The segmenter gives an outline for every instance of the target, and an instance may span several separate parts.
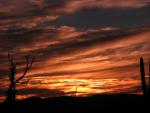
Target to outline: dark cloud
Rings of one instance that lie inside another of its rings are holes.
[[[2,20],[5,19],[19,19],[23,18],[26,19],[30,19],[34,17],[43,16],[49,15],[49,13],[54,14],[54,12],[58,9],[56,8],[63,7],[66,1],[64,0],[58,0],[60,1],[52,0],[47,0],[39,1],[39,3],[35,1],[36,2],[27,0],[22,0],[19,2],[15,0],[14,2],[10,1],[1,1],[3,8],[4,6],[8,8],[9,9],[10,9],[9,13],[1,13],[0,19]],[[13,10],[11,10],[11,5],[15,5],[13,7]]]
[[[37,62],[42,62],[46,61],[51,58],[68,55],[69,54],[75,54],[79,52],[79,51],[86,50],[92,47],[93,46],[107,44],[111,43],[118,40],[127,39],[127,37],[134,36],[134,35],[139,33],[139,32],[143,32],[142,29],[140,31],[138,30],[130,29],[126,30],[122,29],[121,30],[107,31],[87,32],[75,38],[76,39],[61,40],[57,43],[52,45],[47,45],[47,47],[45,48],[40,48],[40,46],[35,50],[31,48],[30,52],[21,53],[24,55],[25,54],[33,54],[35,57]],[[5,37],[4,39],[0,39],[2,43],[0,43],[2,47],[2,54],[4,51],[7,52],[10,50],[12,50],[16,51],[18,47],[23,48],[32,45],[31,47],[34,47],[34,40],[38,43],[45,43],[40,40],[36,40],[38,35],[44,36],[44,35],[47,31],[45,31],[41,29],[19,29],[15,30],[11,30],[0,34]],[[132,47],[122,47],[105,49],[101,50],[101,51],[90,54],[85,55],[81,55],[72,59],[62,61],[58,63],[53,63],[46,66],[53,67],[54,67],[58,65],[62,65],[79,64],[81,59],[82,60],[83,60],[87,58],[93,58],[97,56],[109,56],[110,58],[103,60],[97,60],[89,62],[90,61],[84,62],[87,63],[98,63],[103,62],[108,60],[119,61],[125,59],[127,60],[129,55],[134,52],[139,51],[146,49],[142,46],[147,45],[149,48],[149,44],[145,43],[141,43],[140,45],[139,43],[135,45],[132,45]],[[54,76],[61,75],[70,74],[89,73],[87,72],[83,72],[79,70],[78,72],[74,72],[72,69],[73,72],[59,72],[45,73],[40,75],[49,75]],[[55,34],[51,36],[45,38],[49,39],[54,39],[58,36],[56,34],[59,33],[57,29],[48,31],[50,34]],[[126,56],[117,57],[116,59],[116,54],[120,53],[121,55],[122,53],[122,52],[126,52]],[[37,65],[37,63],[33,69],[34,70],[40,69],[42,65]],[[6,57],[5,63],[7,59],[7,54],[4,56],[3,54],[2,58],[3,62],[4,62],[3,56],[4,57]],[[4,75],[7,74],[8,69],[5,69],[5,71],[3,70],[1,71],[5,72]],[[23,58],[18,56],[16,59],[22,59],[23,61]],[[22,67],[18,72],[24,71]],[[41,74],[36,74],[39,75]]]
[[[59,26],[63,25],[72,26],[79,28],[86,28],[84,29],[92,28],[96,28],[110,26],[125,27],[125,28],[133,26],[140,26],[144,24],[144,25],[148,25],[146,24],[149,23],[150,17],[150,12],[149,14],[150,6],[146,6],[146,7],[134,9],[118,9],[120,8],[114,9],[103,9],[95,8],[83,9],[76,12],[70,14],[66,14],[57,19],[52,21],[46,24],[51,24]]]
[[[73,26],[79,28],[86,28],[84,29],[93,28],[97,28],[107,26],[113,26],[126,27],[140,25],[144,25],[149,22],[150,15],[149,14],[149,2],[147,1],[142,1],[136,0],[132,1],[128,1],[124,3],[124,1],[119,1],[115,6],[113,0],[107,1],[99,1],[95,0],[95,4],[94,2],[90,0],[89,2],[85,1],[59,0],[60,1],[52,0],[41,0],[37,1],[27,0],[21,0],[19,3],[18,0],[13,0],[15,1],[0,1],[1,5],[0,18],[0,24],[2,27],[1,29],[12,27],[15,25],[27,27],[43,26],[47,26],[51,25],[58,26],[64,25],[69,26]],[[128,8],[128,4],[129,6],[131,8]],[[69,10],[73,10],[73,12],[71,11]]]
[[[24,88],[23,89],[17,90],[17,95],[30,95],[31,94],[38,97],[48,97],[61,96],[65,95],[65,92],[60,90],[54,89],[39,88],[27,88],[29,89]],[[0,96],[5,96],[6,95],[6,91],[1,89],[0,90]]]
[[[25,95],[32,94],[39,97],[47,97],[62,96],[66,94],[64,93],[66,92],[55,89],[40,88],[29,88],[27,89],[26,88],[18,90],[18,95]]]
[[[120,40],[127,37],[128,36],[132,36],[139,32],[140,31],[135,31],[133,32],[120,30],[119,32],[118,30],[116,34],[116,31],[112,32],[100,32],[88,33],[80,36],[73,40],[60,41],[59,43],[52,45],[49,46],[45,49],[39,49],[36,51],[32,51],[35,53],[43,52],[43,53],[48,55],[48,57],[55,56],[57,56],[71,53],[80,51],[86,49],[90,48],[91,46],[100,45],[108,43],[115,41]],[[76,40],[77,39],[79,40]]]
[[[15,49],[20,46],[25,45],[27,46],[33,42],[31,41],[37,37],[35,36],[38,36],[41,32],[42,34],[42,30],[38,29],[31,29],[19,28],[13,29],[15,28],[11,29],[10,29],[6,31],[1,31],[0,34],[0,40],[1,44],[0,42],[1,51],[11,51]]]

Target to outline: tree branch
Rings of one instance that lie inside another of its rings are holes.
[[[18,78],[15,82],[16,83],[17,83],[22,79],[23,79],[32,66],[32,65],[34,61],[32,57],[31,61],[29,66],[29,58],[30,57],[26,56],[26,64],[27,64],[24,72],[23,75]]]

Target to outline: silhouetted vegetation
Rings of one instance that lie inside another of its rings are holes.
[[[149,77],[149,81],[148,86],[146,82],[145,71],[144,64],[144,60],[141,56],[140,61],[140,66],[141,80],[143,92],[143,95],[146,96],[150,96],[150,61],[149,64],[149,74],[148,79]]]
[[[147,98],[144,97],[146,96],[139,95],[135,95],[127,94],[119,95],[115,94],[117,95],[96,95],[85,97],[68,97],[70,96],[56,97],[47,99],[43,99],[36,97],[34,97],[26,99],[20,101],[16,101],[13,106],[13,107],[6,103],[1,103],[0,106],[0,111],[3,113],[131,113],[138,113],[136,112],[146,113],[149,108],[147,102],[148,102]]]
[[[148,90],[148,94],[150,97],[150,60],[149,62],[149,76],[148,79],[149,77],[148,81],[149,83]]]
[[[17,77],[16,75],[17,75],[16,71],[17,69],[18,63],[14,62],[14,59],[12,55],[8,54],[8,59],[10,64],[9,73],[9,77],[8,75],[9,79],[9,83],[10,81],[9,87],[7,92],[7,96],[6,101],[10,103],[14,102],[16,99],[16,86],[19,82],[20,84],[22,83],[26,83],[29,81],[22,81],[26,75],[28,71],[29,71],[32,66],[33,62],[33,58],[29,58],[29,56],[26,56],[26,66],[23,74]]]
[[[0,103],[0,112],[7,113],[51,113],[62,113],[60,112],[67,113],[120,113],[137,112],[141,111],[143,113],[147,112],[148,109],[149,111],[148,104],[148,99],[146,96],[149,94],[147,89],[146,82],[144,66],[144,61],[142,57],[140,59],[140,65],[141,79],[143,91],[144,96],[142,95],[128,94],[102,95],[96,95],[84,97],[77,97],[78,89],[77,81],[75,81],[76,83],[75,93],[75,97],[67,96],[56,97],[44,99],[42,99],[39,97],[33,97],[21,100],[16,100],[16,84],[21,82],[22,84],[22,80],[25,76],[32,66],[33,62],[33,58],[28,58],[30,57],[26,56],[26,65],[24,73],[20,76],[16,78],[16,68],[18,64],[14,62],[13,55],[12,57],[9,53],[8,56],[10,64],[10,72],[9,76],[10,84],[7,94],[7,101],[2,103]],[[149,72],[150,70],[150,63],[149,65]],[[23,81],[24,82],[29,82],[27,81]],[[13,104],[10,103],[14,102],[13,103]]]
[[[146,83],[145,74],[144,65],[144,61],[142,57],[140,59],[140,67],[141,77],[141,81],[143,90],[143,94],[146,96],[147,96],[147,92]]]

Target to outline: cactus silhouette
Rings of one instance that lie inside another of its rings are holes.
[[[145,74],[144,65],[144,61],[142,57],[140,59],[140,66],[141,80],[143,92],[143,95],[147,96],[147,90],[146,85]]]
[[[150,96],[150,60],[149,62],[149,81],[148,92],[148,96]]]
[[[13,56],[9,54],[8,55],[8,59],[10,64],[9,73],[9,84],[10,82],[7,92],[7,96],[6,101],[9,102],[14,102],[16,99],[16,86],[19,82],[20,84],[22,83],[26,83],[29,81],[23,82],[21,82],[26,75],[27,73],[30,69],[31,68],[34,61],[33,58],[29,58],[29,56],[26,56],[26,65],[24,73],[20,76],[18,77],[16,77],[16,71],[18,64],[19,63],[15,63],[14,60]]]

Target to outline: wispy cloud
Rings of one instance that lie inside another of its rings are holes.
[[[125,0],[61,0],[18,0],[10,1],[2,0],[0,2],[0,73],[0,79],[4,81],[4,83],[0,82],[0,86],[4,88],[8,85],[7,81],[8,69],[8,62],[7,53],[9,52],[13,53],[16,62],[21,62],[21,64],[18,68],[18,74],[23,73],[23,65],[25,65],[24,56],[30,54],[36,59],[32,69],[28,74],[32,79],[28,87],[32,89],[33,92],[28,91],[22,87],[18,87],[22,95],[26,91],[29,93],[25,95],[39,94],[40,96],[42,95],[38,92],[44,90],[46,94],[54,91],[48,91],[51,90],[57,89],[59,94],[69,94],[74,92],[74,81],[79,81],[80,91],[85,93],[96,92],[101,93],[106,91],[108,93],[118,91],[119,84],[114,84],[120,80],[123,81],[122,91],[136,92],[137,88],[136,86],[139,86],[139,57],[143,56],[147,65],[150,55],[150,43],[149,39],[150,35],[150,29],[149,0]],[[34,84],[38,88],[41,84],[44,85],[41,89],[35,89]],[[96,85],[102,83],[102,81],[106,83],[102,86]],[[54,81],[44,82],[48,79],[52,79]],[[110,81],[115,79],[115,80],[111,85]],[[110,85],[105,82],[106,78]]]
[[[66,7],[66,11],[71,12],[73,12],[83,8],[107,8],[105,9],[110,8],[139,8],[144,7],[150,4],[150,1],[148,0],[125,0],[127,1],[121,0],[85,0],[87,1],[83,0],[75,0],[77,1],[72,0],[68,0],[68,3],[64,6]]]

